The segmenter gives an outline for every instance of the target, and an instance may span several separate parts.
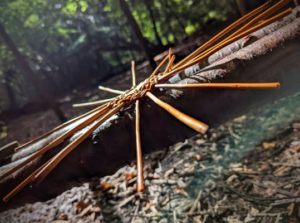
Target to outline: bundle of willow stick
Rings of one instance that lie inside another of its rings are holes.
[[[140,101],[147,97],[171,115],[186,125],[203,135],[208,130],[208,125],[180,111],[158,98],[152,93],[155,88],[228,88],[234,89],[239,88],[263,89],[276,88],[280,86],[279,82],[265,83],[207,83],[185,84],[171,84],[165,83],[173,76],[196,64],[207,64],[207,60],[209,56],[228,45],[286,16],[292,12],[291,8],[284,9],[291,0],[281,0],[274,4],[270,1],[242,17],[227,27],[178,63],[175,63],[175,57],[171,50],[147,79],[137,85],[136,81],[135,65],[132,61],[132,88],[126,91],[122,91],[100,86],[99,89],[118,95],[112,98],[99,101],[73,105],[74,107],[95,106],[96,108],[61,125],[55,128],[41,136],[17,148],[18,151],[45,138],[51,134],[67,126],[72,125],[70,129],[47,144],[13,167],[0,174],[0,180],[5,178],[25,167],[28,164],[62,143],[86,127],[85,131],[81,131],[77,137],[50,159],[35,170],[25,179],[9,192],[3,199],[4,203],[8,201],[27,185],[41,181],[72,151],[81,143],[96,129],[103,123],[123,109],[135,104],[135,122],[137,165],[137,192],[142,192],[144,188],[141,135],[140,126]]]

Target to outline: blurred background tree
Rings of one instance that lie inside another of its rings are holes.
[[[131,59],[141,62],[147,59],[153,67],[154,63],[153,57],[170,47],[180,43],[188,37],[199,34],[199,30],[208,30],[212,22],[222,22],[237,16],[239,11],[246,10],[245,1],[222,0],[88,0],[1,0],[0,7],[0,111],[11,110],[21,107],[31,102],[45,101],[55,108],[55,100],[63,94],[81,85],[89,85],[122,72],[128,68]]]

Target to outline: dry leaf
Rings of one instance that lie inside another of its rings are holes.
[[[83,201],[80,201],[75,204],[76,213],[79,213],[89,205],[89,204]]]
[[[295,206],[295,203],[291,203],[287,208],[288,214],[290,216],[293,214]]]
[[[267,150],[275,148],[276,144],[273,142],[272,143],[264,142],[262,145],[263,149]]]
[[[99,190],[105,191],[115,188],[113,187],[115,186],[110,183],[104,182],[105,183],[101,183],[99,188],[101,189]]]
[[[128,181],[129,181],[135,177],[136,177],[136,174],[134,172],[130,172],[130,173],[125,174],[125,180]]]
[[[291,168],[287,166],[282,166],[278,168],[272,173],[276,176],[282,176]]]

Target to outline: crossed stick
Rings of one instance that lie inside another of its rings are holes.
[[[88,129],[82,133],[59,152],[45,163],[40,166],[3,198],[4,203],[8,201],[27,185],[37,181],[41,181],[72,151],[92,133],[97,128],[106,121],[121,110],[134,103],[136,116],[135,124],[137,159],[137,191],[140,192],[144,190],[144,184],[141,140],[140,135],[140,100],[146,97],[150,98],[153,102],[173,116],[196,131],[203,134],[208,130],[208,125],[185,114],[155,96],[151,91],[155,88],[252,88],[261,89],[276,88],[280,86],[279,82],[265,83],[209,83],[187,84],[169,84],[165,83],[168,79],[189,67],[196,64],[205,62],[210,55],[239,39],[244,37],[282,18],[291,13],[291,7],[278,13],[282,8],[288,4],[291,0],[281,0],[272,6],[270,1],[242,17],[219,33],[175,65],[175,57],[170,49],[168,54],[148,78],[138,85],[136,83],[135,65],[132,62],[132,88],[126,92],[101,86],[98,89],[119,95],[116,97],[99,101],[73,105],[74,107],[99,106],[94,109],[63,124],[57,127],[37,138],[27,143],[20,146],[15,150],[20,150],[41,140],[61,129],[72,124],[74,126],[62,135],[51,141],[27,158],[10,169],[0,174],[0,180],[18,171],[34,160],[43,155],[48,151],[60,144],[80,130],[89,125]],[[164,72],[160,71],[164,66]]]

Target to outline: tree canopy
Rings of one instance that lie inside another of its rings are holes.
[[[84,82],[88,83],[90,79],[100,79],[116,73],[123,69],[122,65],[127,64],[133,59],[140,61],[147,57],[147,53],[151,52],[148,56],[156,53],[196,32],[212,20],[224,21],[228,14],[234,12],[233,1],[217,0],[213,1],[209,0],[110,0],[54,0],[50,1],[38,0],[1,0],[0,5],[0,54],[0,77],[2,90],[10,100],[6,102],[2,100],[0,104],[0,111],[13,105],[17,100],[18,104],[27,103],[30,98],[29,89],[34,91],[37,82],[52,95],[61,93],[71,89]],[[20,59],[16,57],[17,52],[21,56],[21,60],[29,66],[27,76],[24,66],[20,66]],[[5,39],[4,34],[10,39],[18,52],[14,51]],[[128,16],[132,16],[136,28]],[[124,10],[124,3],[128,10]],[[136,33],[140,31],[141,37]],[[35,79],[36,83],[31,83]]]

